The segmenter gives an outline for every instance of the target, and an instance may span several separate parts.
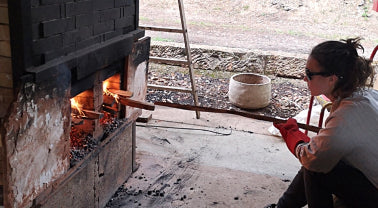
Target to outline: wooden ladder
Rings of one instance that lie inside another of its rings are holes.
[[[161,90],[174,91],[180,92],[191,93],[194,100],[195,106],[199,106],[197,91],[195,84],[192,60],[191,51],[189,43],[188,33],[184,11],[183,0],[178,0],[181,22],[182,28],[180,29],[163,27],[143,26],[138,26],[142,29],[154,31],[168,32],[173,33],[182,33],[184,38],[186,56],[186,60],[170,58],[154,57],[150,57],[148,61],[155,63],[161,63],[178,65],[182,65],[188,67],[190,76],[191,88],[178,87],[172,86],[166,86],[149,84],[147,85],[149,88]],[[200,117],[200,111],[196,111],[196,118],[199,119]]]

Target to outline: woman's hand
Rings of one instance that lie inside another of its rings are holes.
[[[296,156],[295,151],[297,145],[301,143],[306,142],[306,143],[310,141],[310,138],[302,132],[300,131],[296,120],[292,118],[289,118],[286,123],[273,123],[273,124],[280,132],[283,138],[284,139],[289,150]]]

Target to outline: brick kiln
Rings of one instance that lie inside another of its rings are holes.
[[[145,102],[148,59],[150,39],[144,36],[144,31],[138,29],[138,0],[0,0],[0,133],[1,139],[0,148],[1,172],[0,185],[0,202],[6,207],[84,207],[103,207],[117,189],[130,175],[135,167],[134,153],[135,147],[135,121],[141,114],[141,108],[153,109],[153,106]]]

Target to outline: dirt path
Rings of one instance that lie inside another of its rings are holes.
[[[185,11],[189,32],[190,44],[196,44],[250,49],[255,50],[297,53],[307,54],[312,47],[322,41],[332,39],[336,40],[359,36],[365,39],[362,43],[366,49],[366,56],[370,55],[371,51],[378,42],[378,13],[372,10],[372,1],[365,0],[348,0],[338,1],[328,0],[314,1],[292,0],[269,0],[265,1],[251,0],[193,0],[184,2]],[[140,0],[140,25],[149,25],[171,27],[180,27],[180,18],[176,0]],[[165,33],[146,31],[154,40],[165,41],[182,42],[182,36],[178,34]]]

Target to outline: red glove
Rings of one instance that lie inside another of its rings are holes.
[[[299,130],[296,119],[291,118],[290,117],[286,123],[273,123],[273,124],[280,132],[282,136],[285,141],[288,148],[295,156],[295,149],[297,145],[303,142],[307,142],[306,143],[310,141],[309,137]]]

